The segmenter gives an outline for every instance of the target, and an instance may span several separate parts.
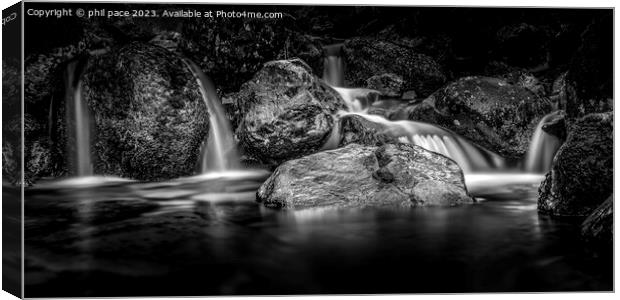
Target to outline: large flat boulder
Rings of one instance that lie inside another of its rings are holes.
[[[321,207],[350,208],[401,206],[449,206],[474,202],[467,192],[462,171],[456,163],[450,159],[417,146],[406,144],[387,144],[380,146],[368,146],[356,144],[351,144],[343,148],[321,152],[282,163],[260,188],[257,193],[257,200],[270,208],[300,209]]]

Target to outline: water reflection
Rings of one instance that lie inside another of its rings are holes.
[[[255,202],[255,191],[268,174],[242,177],[218,176],[203,180],[197,178],[163,183],[118,182],[87,188],[39,188],[26,191],[26,283],[29,296],[83,296],[269,294],[312,293],[462,292],[471,291],[542,291],[610,289],[612,275],[611,258],[588,252],[579,241],[578,220],[558,221],[539,217],[536,211],[536,176],[525,176],[511,183],[497,175],[466,178],[471,193],[485,201],[459,207],[330,209],[326,208],[289,211],[266,209]],[[497,187],[497,198],[485,184]]]

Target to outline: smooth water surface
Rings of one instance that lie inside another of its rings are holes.
[[[579,234],[580,219],[555,220],[537,214],[535,198],[539,177],[525,176],[511,183],[496,176],[468,178],[471,192],[483,195],[476,204],[447,208],[410,208],[341,210],[320,209],[297,211],[268,210],[255,202],[255,191],[268,173],[248,172],[227,176],[209,175],[161,183],[147,183],[107,180],[99,184],[41,184],[39,188],[27,190],[25,211],[26,297],[46,296],[138,296],[251,294],[469,292],[514,292],[612,290],[612,254],[593,250],[581,242]],[[494,198],[493,186],[500,186]]]

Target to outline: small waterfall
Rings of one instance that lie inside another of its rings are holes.
[[[363,88],[346,88],[336,87],[332,86],[332,88],[338,92],[345,102],[348,112],[354,112],[359,113],[366,112],[373,102],[377,101],[380,93],[375,90]]]
[[[65,99],[67,119],[67,124],[73,123],[73,126],[67,126],[67,133],[70,137],[67,141],[74,141],[74,145],[67,145],[69,152],[74,154],[68,156],[73,166],[73,173],[79,177],[81,177],[93,175],[93,167],[91,155],[91,132],[92,128],[91,123],[90,113],[87,106],[82,97],[82,84],[81,75],[83,66],[81,65],[79,59],[68,63],[64,78],[65,82]]]
[[[557,112],[553,112],[548,114],[541,119],[536,128],[526,156],[525,165],[525,170],[529,172],[538,173],[546,173],[550,168],[556,152],[562,144],[559,138],[544,131],[543,126],[557,116]]]
[[[210,126],[206,147],[202,148],[200,167],[201,173],[220,172],[240,169],[240,162],[236,144],[234,140],[231,128],[220,100],[216,92],[215,86],[209,77],[192,61],[185,59],[185,62],[195,77],[199,86],[202,97],[208,109]]]
[[[503,158],[492,152],[472,144],[465,139],[447,130],[427,123],[412,121],[390,121],[381,116],[363,113],[345,112],[340,116],[356,115],[372,122],[385,125],[390,135],[398,138],[400,142],[413,144],[448,157],[457,162],[464,172],[469,173],[479,171],[487,171],[496,169],[504,166],[504,162]]]
[[[326,54],[324,61],[324,69],[323,80],[332,86],[339,87],[344,87],[344,63],[341,55],[343,44],[341,43],[339,44],[335,44],[324,47]]]

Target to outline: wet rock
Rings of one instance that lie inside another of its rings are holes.
[[[578,120],[572,127],[565,142],[557,152],[553,161],[552,167],[539,189],[538,208],[540,212],[560,216],[587,216],[613,192],[613,113],[608,113],[590,114]]]
[[[402,99],[407,100],[413,100],[417,99],[417,95],[415,91],[410,91],[403,92]]]
[[[303,156],[318,151],[325,144],[337,120],[333,116],[337,111],[345,108],[344,101],[339,97],[338,93],[313,74],[311,69],[304,61],[297,59],[267,62],[251,81],[244,84],[240,92],[235,95],[235,101],[239,108],[241,121],[235,132],[245,153],[264,162],[275,165],[287,160]]]
[[[613,195],[607,198],[600,206],[595,209],[581,225],[581,232],[583,237],[588,241],[597,242],[608,244],[613,244]]]
[[[557,137],[562,141],[566,140],[567,131],[566,116],[565,112],[563,110],[559,110],[553,114],[551,118],[542,126],[542,130],[548,133]]]
[[[538,121],[553,109],[548,99],[537,96],[528,89],[510,84],[503,80],[489,77],[465,77],[449,84],[436,92],[432,96],[425,100],[426,104],[411,109],[409,114],[412,120],[425,121],[445,127],[463,136],[477,144],[508,158],[520,158],[526,153],[533,133]]]
[[[415,90],[419,96],[425,97],[444,84],[446,78],[438,64],[429,56],[415,52],[409,48],[386,41],[366,38],[353,38],[345,42],[343,49],[347,70],[345,76],[345,83],[349,86],[366,86],[365,80],[373,76],[388,73],[395,74],[402,77],[404,83],[402,88],[405,90]]]
[[[256,200],[268,207],[275,208],[299,209],[321,207],[330,207],[339,208],[346,207],[417,206],[430,206],[434,205],[447,206],[473,202],[466,189],[462,172],[455,162],[443,156],[410,144],[386,144],[381,147],[352,144],[345,147],[318,153],[282,163],[258,191]]]
[[[398,75],[390,73],[385,74],[377,75],[371,77],[366,80],[366,87],[370,89],[376,90],[380,92],[382,96],[387,97],[394,98],[402,96],[402,89],[404,82],[402,78]]]
[[[164,180],[193,174],[199,159],[200,148],[207,135],[209,126],[208,112],[199,90],[196,80],[184,62],[177,55],[159,47],[140,43],[132,43],[102,55],[91,57],[84,72],[82,96],[91,113],[95,132],[91,146],[94,163],[94,174],[114,175],[143,180]],[[63,152],[70,140],[67,136],[67,126],[73,126],[71,121],[66,119],[64,111],[65,103],[60,103],[56,120],[61,120],[56,134],[61,137],[57,146],[59,152]]]
[[[398,139],[389,134],[389,129],[385,126],[381,124],[369,121],[362,117],[355,115],[345,115],[340,120],[341,137],[340,146],[344,146],[350,144],[358,144],[374,146],[379,146],[388,143],[397,143]]]

